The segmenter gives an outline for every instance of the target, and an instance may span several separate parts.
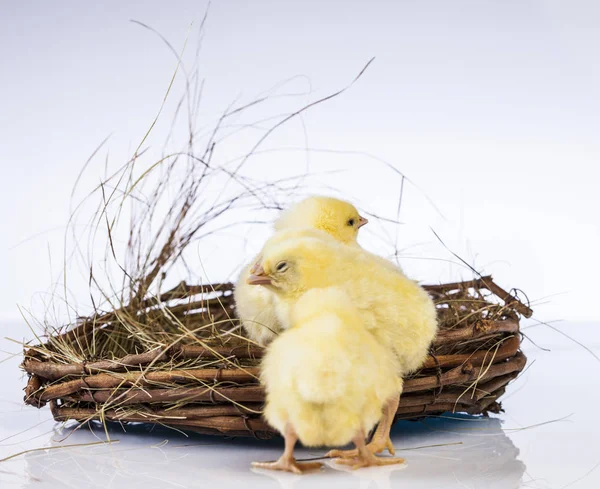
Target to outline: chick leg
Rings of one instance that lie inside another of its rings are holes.
[[[358,454],[356,457],[348,458],[341,458],[336,461],[336,463],[347,465],[351,465],[352,469],[356,469],[366,467],[402,464],[405,460],[403,458],[385,457],[376,457],[364,442],[365,436],[363,431],[361,430],[353,440],[353,443],[357,446],[356,450]]]
[[[395,455],[395,450],[389,436],[393,421],[398,408],[400,394],[398,393],[388,401],[384,407],[381,419],[370,443],[366,445],[373,455],[382,453],[386,448],[391,455]],[[338,449],[327,452],[326,456],[332,458],[356,458],[359,454],[358,449],[350,450],[336,450]]]
[[[288,424],[286,427],[284,435],[285,445],[284,452],[280,458],[274,462],[253,462],[251,467],[275,470],[286,471],[298,474],[308,471],[318,469],[323,466],[321,463],[313,462],[297,462],[293,455],[293,450],[298,438],[292,427]]]

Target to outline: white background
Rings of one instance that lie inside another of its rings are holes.
[[[390,257],[397,232],[401,266],[419,281],[435,282],[473,275],[436,240],[432,228],[448,247],[480,271],[493,274],[502,286],[522,288],[533,302],[538,321],[570,320],[552,324],[598,352],[596,327],[573,321],[598,321],[597,293],[600,195],[597,190],[600,134],[600,5],[593,1],[454,1],[290,2],[221,0],[211,4],[200,54],[196,57],[197,31],[207,4],[193,1],[79,2],[0,2],[0,169],[0,268],[0,332],[12,338],[30,337],[16,305],[43,317],[52,284],[60,280],[66,225],[72,206],[111,169],[129,159],[157,114],[177,60],[156,35],[129,20],[139,20],[159,31],[179,52],[190,38],[183,57],[188,67],[196,61],[205,85],[198,125],[208,129],[232,101],[249,102],[265,92],[276,96],[264,107],[248,113],[244,124],[291,111],[346,86],[371,57],[377,57],[360,80],[342,95],[307,112],[276,133],[263,149],[288,148],[255,156],[244,171],[263,182],[309,169],[316,175],[289,202],[310,191],[330,191],[353,200],[363,211],[395,219],[401,178],[381,163],[383,159],[408,176],[398,227],[373,219],[360,238],[363,246]],[[539,360],[506,401],[505,428],[522,428],[575,413],[565,421],[522,432],[501,432],[492,424],[480,435],[499,442],[488,449],[503,456],[472,462],[491,469],[481,478],[460,461],[462,455],[442,450],[415,460],[394,481],[414,480],[414,487],[440,487],[430,476],[432,460],[446,460],[453,475],[448,487],[519,487],[564,487],[582,478],[571,487],[597,488],[597,452],[594,447],[593,390],[583,377],[575,383],[559,364],[579,362],[594,379],[599,365],[590,354],[551,331],[534,328],[529,334],[553,352],[543,352],[527,342],[526,354]],[[233,278],[239,265],[261,246],[269,228],[233,230],[195,246],[198,281]],[[21,407],[15,359],[3,364],[2,375],[13,388],[3,397],[2,437],[37,424],[37,411]],[[19,460],[0,476],[17,487],[67,480],[59,458]],[[194,480],[232,476],[216,469],[225,456],[242,479],[251,458],[265,459],[265,451],[248,452],[225,446],[223,452],[186,452],[190,463],[176,473],[204,466],[193,462],[210,456],[213,472],[194,472]],[[148,165],[166,140],[174,108],[186,85],[179,75],[149,141]],[[35,439],[2,446],[3,455],[59,440],[44,428],[24,435]],[[260,134],[260,128],[227,144],[222,158],[242,154]],[[72,300],[85,306],[87,296],[85,270],[71,284]],[[79,192],[71,199],[72,185],[87,159],[107,136],[111,136],[85,171]],[[111,457],[101,470],[118,483],[124,473]],[[141,466],[149,480],[164,480],[163,465]],[[431,442],[425,429],[423,440],[407,439],[398,431],[395,441],[409,447]],[[128,438],[158,454],[149,444],[162,441],[163,434],[152,440]],[[89,477],[91,468],[82,468],[73,478],[74,485]],[[185,128],[178,124],[175,135],[178,145],[186,138]],[[2,339],[2,351],[18,351],[19,347]],[[157,459],[145,455],[131,466]],[[391,487],[384,476],[376,487]],[[169,453],[170,468],[180,454]],[[282,487],[293,487],[295,481],[279,481]],[[85,234],[85,220],[74,223]],[[476,447],[476,438],[459,438]],[[504,485],[496,469],[511,480]],[[521,453],[511,453],[513,442]]]
[[[538,319],[598,319],[595,285],[600,269],[596,252],[600,244],[600,197],[597,191],[600,117],[600,65],[596,61],[600,40],[600,7],[593,1],[459,2],[262,2],[220,1],[210,7],[198,66],[206,85],[198,124],[208,127],[234,99],[249,101],[276,84],[297,76],[280,93],[313,91],[300,97],[275,99],[268,108],[268,116],[290,111],[347,85],[372,55],[378,57],[361,79],[340,97],[314,108],[276,134],[272,146],[363,152],[387,160],[411,179],[442,211],[444,220],[411,184],[406,187],[399,231],[400,262],[416,279],[436,282],[450,275],[471,276],[469,270],[422,258],[453,259],[432,234],[432,227],[450,248],[482,272],[493,273],[504,287],[521,287],[535,303]],[[116,167],[130,157],[156,115],[177,61],[157,36],[128,20],[137,19],[160,31],[179,52],[190,36],[184,56],[188,64],[196,60],[197,30],[207,5],[200,2],[108,2],[95,6],[74,2],[2,3],[0,57],[2,61],[0,128],[1,261],[4,278],[0,283],[0,318],[19,318],[17,304],[37,310],[31,299],[59,277],[72,186],[83,164],[107,135],[111,137],[86,172],[83,190],[100,182],[105,162]],[[372,212],[395,219],[400,179],[366,155],[312,154],[310,170],[316,173],[334,168],[346,171],[318,179]],[[247,171],[267,181],[274,165],[287,166],[291,175],[304,169],[305,155],[290,151],[253,159]],[[148,146],[155,147],[164,143],[175,104],[184,89],[180,76]],[[218,280],[236,272],[230,261],[220,262],[219,249],[212,249],[210,279]],[[375,237],[377,222],[362,237],[364,245],[386,256],[392,251]],[[237,265],[250,253],[235,238]],[[83,301],[87,293],[83,286],[72,293]],[[265,115],[259,111],[248,114],[248,121]],[[254,251],[264,235],[248,244]],[[227,151],[241,153],[234,144]]]

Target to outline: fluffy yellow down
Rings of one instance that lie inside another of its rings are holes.
[[[285,290],[285,295],[279,294],[275,306],[278,319],[284,327],[292,325],[292,311],[296,300],[307,290],[315,288],[339,287],[347,293],[358,314],[360,321],[376,338],[380,344],[397,355],[399,362],[399,373],[403,375],[420,367],[428,352],[429,347],[437,331],[436,311],[432,300],[423,288],[393,267],[383,264],[381,259],[357,247],[344,246],[324,233],[313,231],[310,236],[301,236],[298,232],[284,231],[278,233],[265,244],[262,263],[264,273],[271,278],[273,284],[265,287],[277,292]],[[282,262],[286,265],[282,271],[276,270]]]
[[[295,232],[302,234],[310,233],[311,228],[325,231],[339,241],[348,244],[355,245],[359,227],[360,216],[356,208],[351,203],[328,197],[314,196],[303,200],[293,206],[282,214],[275,224],[275,230],[296,230]],[[246,282],[251,268],[259,257],[257,256],[242,270],[234,291],[234,298],[236,305],[236,311],[249,337],[261,345],[265,345],[274,338],[281,329],[281,325],[277,318],[274,310],[276,299],[270,291],[260,287],[249,286]]]
[[[397,367],[395,359],[391,352],[382,347],[364,327],[348,295],[338,288],[311,289],[300,297],[290,311],[290,327],[272,342],[262,363],[261,381],[265,386],[267,394],[264,416],[270,424],[283,434],[288,422],[305,446],[341,446],[347,444],[362,430],[369,432],[380,419],[383,404],[401,388],[401,382],[395,374]]]
[[[331,197],[321,196],[311,196],[297,203],[282,213],[274,225],[275,231],[279,231],[292,229],[313,228],[323,231],[343,243],[356,245],[360,216],[358,211],[351,203]]]
[[[263,346],[269,343],[278,333],[281,329],[280,323],[275,310],[276,296],[268,289],[247,284],[247,279],[250,275],[250,270],[259,258],[257,255],[242,271],[234,289],[234,298],[237,316],[240,318],[249,338]]]

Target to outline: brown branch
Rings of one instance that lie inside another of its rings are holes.
[[[476,406],[470,406],[461,404],[451,403],[443,403],[419,406],[420,407],[413,407],[399,408],[396,414],[396,419],[406,419],[417,418],[424,415],[437,414],[447,412],[465,412],[471,414],[480,414],[481,410]]]
[[[213,402],[241,401],[246,402],[264,402],[264,392],[261,386],[244,386],[224,388],[194,387],[189,388],[183,387],[159,389],[117,389],[79,392],[70,397],[74,401],[78,401],[109,404],[116,401],[119,405],[126,405],[163,402]]]
[[[481,365],[485,358],[490,359],[493,355],[495,363],[502,360],[509,358],[515,355],[519,349],[520,345],[520,339],[516,336],[506,339],[496,353],[492,353],[486,350],[480,350],[472,353],[464,354],[443,355],[435,356],[428,356],[421,368],[424,369],[439,367],[454,367],[462,365],[469,362],[473,365]]]
[[[137,368],[160,360],[165,361],[173,359],[226,358],[247,359],[258,358],[262,356],[263,349],[259,347],[253,347],[249,345],[243,345],[235,347],[211,347],[210,350],[204,347],[193,345],[186,345],[179,347],[165,350],[158,349],[139,354],[132,354],[116,360],[105,360],[81,364],[60,364],[52,362],[44,362],[34,358],[27,358],[23,363],[23,368],[29,373],[35,374],[49,380],[55,380],[68,376],[78,376],[89,374],[124,371],[130,368]]]
[[[532,316],[533,311],[514,296],[508,293],[494,282],[492,276],[488,275],[475,280],[442,284],[436,285],[424,285],[425,290],[432,292],[436,292],[441,293],[457,289],[477,288],[475,289],[485,288],[494,294],[499,298],[507,305],[514,307],[519,313],[528,318]]]
[[[273,431],[267,425],[253,422],[252,419],[260,421],[258,417],[245,419],[249,424],[240,425],[240,413],[247,408],[248,412],[260,410],[261,404],[255,403],[244,406],[226,405],[199,406],[170,409],[154,409],[144,406],[139,406],[135,412],[126,412],[109,409],[102,412],[102,416],[105,420],[128,422],[156,422],[172,426],[213,428],[222,431],[226,431],[250,429],[254,431]],[[482,385],[477,389],[478,395],[473,397],[470,393],[460,389],[450,389],[439,394],[433,393],[402,396],[397,414],[399,415],[449,411],[481,412],[501,394],[505,385],[513,379],[515,375],[507,375]],[[58,421],[72,419],[81,421],[101,418],[100,414],[93,408],[75,408],[61,407],[56,411],[55,416]]]
[[[51,399],[57,399],[85,388],[107,389],[135,384],[186,383],[192,381],[214,381],[255,382],[259,374],[259,367],[245,367],[241,369],[220,369],[216,368],[198,369],[184,369],[167,371],[139,372],[129,372],[125,374],[109,373],[98,373],[46,387],[37,400],[45,401]],[[151,361],[159,357],[160,352],[150,353],[134,356],[139,364],[134,363],[126,357],[118,362],[107,361],[84,365],[65,365],[28,359],[24,364],[25,371],[33,374],[38,383],[36,388],[30,386],[30,392],[37,392],[40,388],[39,377],[51,380],[56,380],[73,375],[84,375],[84,370],[91,373],[108,371],[115,368],[124,369],[140,365],[142,360]],[[476,367],[493,358],[495,363],[514,356],[518,350],[520,343],[517,337],[506,339],[496,353],[483,350],[470,354],[429,356],[421,369],[454,367],[466,364]],[[185,347],[182,356],[186,358],[197,358],[196,347]],[[232,355],[232,349],[219,347],[218,352],[227,356]],[[248,355],[258,356],[262,352],[245,349]],[[206,354],[207,350],[202,350],[200,354]],[[237,358],[242,358],[238,351]]]
[[[43,407],[47,403],[42,400],[38,393],[39,393],[41,385],[41,379],[36,375],[30,375],[25,390],[24,402],[39,408]]]
[[[453,329],[446,329],[439,332],[433,344],[435,348],[443,345],[450,344],[465,340],[479,339],[492,334],[507,333],[512,333],[514,334],[519,332],[519,321],[507,320],[498,321],[482,321],[474,325]]]
[[[225,293],[228,291],[233,291],[234,284],[230,283],[219,283],[203,285],[188,285],[185,281],[181,281],[177,286],[170,290],[161,294],[158,300],[155,298],[153,303],[162,302],[166,302],[175,299],[184,299],[188,297],[204,293],[219,292]]]
[[[233,284],[228,282],[203,285],[190,285],[182,282],[175,287],[157,297],[153,297],[142,300],[133,301],[128,305],[115,311],[83,319],[81,324],[68,332],[60,334],[49,340],[53,345],[63,341],[69,343],[73,343],[90,336],[96,328],[100,328],[104,324],[116,321],[119,313],[126,312],[136,315],[157,304],[176,299],[183,299],[200,294],[216,292],[222,292],[219,298],[196,301],[190,305],[182,304],[169,307],[176,315],[187,311],[196,306],[203,307],[222,305],[228,308],[233,307],[233,298],[231,293],[233,289]],[[526,317],[531,317],[533,311],[495,283],[490,275],[474,280],[435,285],[424,285],[425,289],[432,293],[446,293],[452,290],[472,288],[486,288],[504,301],[506,305],[512,307]],[[453,341],[455,337],[446,330],[442,330],[438,336],[437,343]],[[36,352],[28,349],[26,356],[36,357]],[[219,315],[217,309],[213,312],[220,317],[226,316],[226,314]],[[146,277],[152,278],[153,272]],[[228,291],[231,294],[225,295]]]
[[[71,420],[88,421],[93,419],[105,421],[157,423],[169,426],[211,434],[219,433],[234,436],[249,436],[261,431],[264,435],[276,433],[257,415],[263,404],[255,402],[235,405],[227,404],[186,406],[166,409],[156,409],[144,404],[134,405],[129,411],[109,409],[104,409],[100,412],[95,408],[72,407],[54,407],[53,414],[56,420],[61,421]],[[511,373],[481,384],[473,390],[469,389],[453,388],[438,393],[434,392],[411,394],[403,394],[396,414],[396,418],[410,418],[445,412],[465,412],[473,414],[479,414],[490,409],[495,411],[500,408],[495,402],[504,392],[505,387],[517,374]]]
[[[250,402],[264,402],[264,390],[259,386],[249,386],[236,387],[181,387],[161,389],[137,389],[139,388],[81,391],[73,394],[69,399],[76,401],[103,403],[117,402],[122,405],[164,402],[198,402],[202,401],[221,402],[233,401]],[[526,362],[526,358],[520,351],[514,358],[491,366],[474,367],[469,364],[457,367],[439,376],[430,376],[405,380],[403,391],[407,393],[432,389],[442,386],[468,383],[476,380],[481,383],[518,371],[522,370]]]
[[[429,389],[434,389],[442,386],[460,384],[471,382],[477,379],[480,383],[500,376],[523,370],[526,363],[526,358],[523,353],[519,352],[512,358],[503,362],[489,366],[475,367],[468,363],[457,367],[444,373],[439,376],[430,376],[418,378],[413,378],[405,381],[403,391],[407,393]]]
[[[475,396],[478,401],[480,401],[491,396],[492,397],[499,397],[498,392],[501,391],[503,392],[505,386],[516,378],[519,374],[518,371],[510,374],[501,376],[494,379],[488,382],[478,386],[475,391]]]
[[[196,369],[184,369],[168,371],[113,373],[105,373],[111,369],[124,369],[157,359],[162,352],[156,351],[124,358],[119,361],[107,361],[84,365],[65,365],[28,359],[24,364],[25,370],[34,375],[28,386],[27,403],[36,405],[52,399],[59,399],[86,389],[112,389],[126,387],[133,385],[156,385],[172,383],[188,383],[196,381],[211,382],[230,381],[228,382],[256,383],[259,375],[259,367],[246,367],[242,369],[220,369],[216,368]],[[423,369],[433,368],[464,367],[468,370],[482,366],[485,362],[492,361],[501,368],[505,368],[504,360],[515,356],[520,344],[517,336],[506,340],[495,353],[483,350],[471,354],[439,356],[435,357],[429,356],[424,363]],[[430,375],[406,380],[404,392],[437,387],[437,377]],[[71,375],[83,375],[85,371],[95,374],[49,386],[41,390],[39,378],[55,380]],[[477,373],[468,374],[463,373],[461,368],[456,368],[441,375],[444,380],[443,385],[454,383],[453,378],[467,378],[472,374],[476,379]],[[208,353],[201,347],[185,347],[178,352],[182,357],[193,358]],[[234,349],[219,347],[217,352],[228,356],[234,353],[241,359],[242,354]],[[245,347],[244,352],[250,355],[259,353]]]
[[[243,417],[236,413],[238,415],[222,415],[198,417],[193,419],[184,419],[172,414],[162,418],[154,417],[155,418],[148,417],[138,414],[121,414],[111,410],[105,411],[101,414],[93,409],[71,408],[62,407],[58,409],[57,420],[62,421],[70,420],[87,421],[93,419],[99,419],[103,418],[110,421],[133,422],[159,422],[166,425],[173,426],[192,427],[211,428],[223,432],[251,430],[254,431],[274,431],[260,417]]]
[[[169,426],[211,434],[220,433],[235,436],[250,436],[259,432],[267,434],[276,434],[275,430],[259,417],[246,417],[230,415],[200,417],[193,419],[178,419],[173,415],[163,418],[148,418],[138,414],[119,414],[112,410],[105,411],[102,415],[93,409],[71,408],[59,408],[56,419],[60,421],[72,420],[87,421],[92,419],[125,422],[154,422]],[[481,413],[489,404],[493,403],[495,399],[489,399],[484,403],[458,403],[451,401],[428,404],[405,406],[400,406],[396,414],[397,418],[410,418],[433,413],[456,412]]]
[[[106,360],[81,364],[63,364],[41,361],[36,358],[26,358],[22,367],[28,372],[49,380],[56,380],[66,376],[77,376],[107,372],[116,372],[146,365],[152,362],[167,361],[174,358],[184,359],[232,357],[239,359],[261,359],[264,351],[262,347],[248,345],[233,347],[212,347],[212,351],[204,347],[195,345],[185,345],[167,350],[154,350],[140,354],[132,354],[116,360]],[[459,341],[483,338],[492,334],[509,333],[516,333],[520,330],[518,322],[510,320],[480,323],[479,325],[467,326],[459,329],[445,330],[439,333],[433,345],[434,348]],[[448,359],[456,363],[459,359]],[[426,361],[429,367],[431,358]]]
[[[111,373],[93,375],[49,386],[37,394],[36,401],[47,401],[53,399],[59,399],[69,395],[74,394],[81,390],[96,389],[111,390],[117,388],[123,388],[135,385],[155,385],[174,383],[188,383],[196,381],[213,382],[230,382],[257,383],[260,369],[256,367],[248,367],[243,370],[235,369],[196,369],[159,372],[149,372],[144,374],[140,372],[130,372],[125,374]],[[486,357],[482,356],[469,359],[469,368],[481,366]],[[499,350],[493,357],[495,362],[500,362],[506,358],[506,351]],[[427,379],[434,383],[435,376],[428,376]],[[412,380],[407,380],[405,384],[410,388]],[[492,359],[492,354],[488,353],[488,361]],[[450,356],[453,364],[456,356]],[[467,362],[462,361],[460,365]]]
[[[533,312],[531,308],[524,304],[514,296],[510,294],[503,289],[492,281],[490,276],[489,281],[484,278],[480,279],[482,285],[483,285],[487,288],[502,300],[508,306],[513,307],[526,318],[530,318],[533,314]]]
[[[249,367],[244,369],[198,369],[150,372],[146,373],[138,372],[129,372],[124,374],[112,373],[104,373],[85,377],[49,386],[39,395],[39,399],[46,401],[52,399],[58,399],[85,389],[111,389],[119,387],[128,387],[132,385],[155,385],[173,383],[188,383],[193,381],[238,382],[258,381],[259,369],[255,367]]]

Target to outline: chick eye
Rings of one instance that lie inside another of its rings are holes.
[[[355,222],[355,220],[356,219],[352,218],[348,220],[347,223],[348,226],[354,226]]]
[[[287,262],[283,261],[279,263],[278,263],[276,267],[276,271],[278,272],[282,272],[286,270],[287,270],[288,266]]]

